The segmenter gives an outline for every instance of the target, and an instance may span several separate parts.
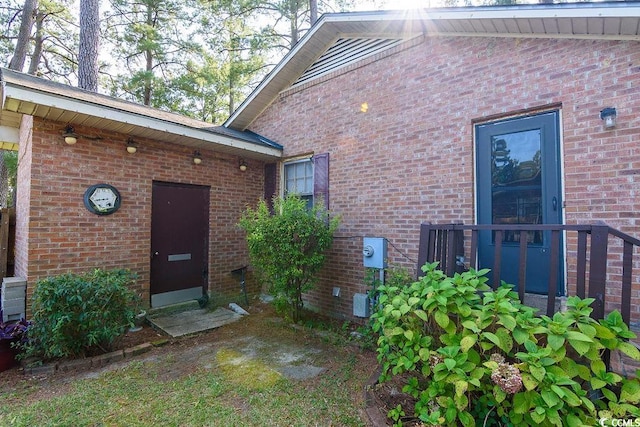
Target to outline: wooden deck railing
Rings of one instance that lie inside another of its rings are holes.
[[[592,318],[601,319],[605,314],[605,303],[607,284],[612,285],[611,277],[620,277],[620,283],[616,285],[620,290],[620,311],[625,322],[629,324],[631,320],[632,278],[634,247],[640,247],[640,240],[605,225],[494,225],[430,224],[421,224],[418,264],[418,275],[422,273],[420,267],[428,262],[438,261],[442,270],[448,275],[462,271],[470,266],[478,270],[478,233],[485,229],[495,233],[494,246],[494,265],[481,267],[491,269],[493,277],[492,288],[497,288],[501,282],[502,237],[505,232],[520,231],[518,269],[518,293],[521,301],[524,301],[527,260],[527,234],[534,232],[550,232],[550,278],[548,286],[547,315],[551,316],[555,310],[555,298],[559,286],[565,285],[558,283],[560,254],[564,252],[561,243],[561,232],[565,237],[565,241],[571,237],[571,249],[575,262],[575,271],[570,275],[575,281],[572,285],[576,296],[594,298]],[[610,274],[608,269],[619,255],[610,256],[610,238],[616,247],[621,247],[622,261],[621,274]],[[470,246],[465,248],[465,237]]]

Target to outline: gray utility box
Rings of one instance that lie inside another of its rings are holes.
[[[370,316],[370,301],[367,294],[357,293],[353,295],[353,315],[356,317],[360,317],[365,318]]]
[[[26,280],[18,277],[5,277],[3,280],[1,290],[0,306],[2,309],[2,321],[5,322],[15,320],[19,320],[26,317]]]
[[[387,267],[387,240],[382,237],[363,237],[363,261],[364,267],[370,268],[383,269]]]

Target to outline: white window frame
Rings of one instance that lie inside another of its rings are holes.
[[[304,191],[299,191],[296,185],[295,191],[302,199],[307,200],[309,207],[313,206],[314,198],[314,164],[311,157],[307,157],[283,162],[283,171],[282,175],[283,183],[282,187],[284,196],[291,192],[289,184],[291,181],[288,176],[289,171],[297,165],[304,165],[304,173],[302,177],[296,177],[295,180],[304,180],[306,188],[303,188]],[[311,166],[308,169],[307,166]]]

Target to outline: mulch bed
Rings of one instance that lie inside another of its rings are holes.
[[[367,413],[374,427],[393,425],[393,421],[387,417],[388,412],[399,405],[401,405],[406,415],[401,418],[403,425],[409,427],[423,425],[422,422],[413,415],[416,401],[416,399],[411,396],[401,391],[406,383],[406,377],[401,375],[396,375],[384,383],[379,383],[379,379],[380,371],[373,374],[365,391],[365,397],[367,404]]]

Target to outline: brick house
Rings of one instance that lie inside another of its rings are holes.
[[[318,288],[306,295],[309,305],[339,318],[354,319],[354,297],[368,292],[363,263],[363,238],[377,236],[387,243],[386,262],[417,272],[421,223],[508,224],[594,224],[601,221],[624,233],[639,238],[640,122],[640,7],[637,3],[613,2],[422,10],[324,14],[223,125],[210,131],[201,123],[5,71],[1,123],[16,114],[23,118],[13,126],[20,139],[20,169],[16,271],[31,284],[43,276],[102,265],[131,268],[140,274],[140,289],[152,306],[165,303],[165,287],[154,288],[154,201],[163,200],[163,189],[183,186],[208,200],[205,282],[185,290],[169,288],[175,299],[196,297],[198,287],[214,296],[238,293],[237,280],[230,271],[248,263],[243,235],[235,226],[242,209],[259,198],[294,190],[313,201],[320,194],[343,220]],[[527,292],[545,294],[552,261],[546,231],[528,235]],[[89,187],[104,182],[121,191],[121,209],[110,215],[95,215],[84,206],[83,196]],[[575,293],[575,239],[567,234],[557,258],[558,295]],[[607,293],[608,310],[620,302],[621,249],[612,244]],[[195,258],[189,248],[160,253],[171,267]],[[634,275],[630,294],[632,322],[640,320],[640,284]],[[490,266],[493,240],[485,236],[478,244],[478,259]],[[80,137],[76,145],[67,146],[61,138],[68,123]],[[503,236],[505,247],[518,246],[518,233]],[[138,144],[138,153],[128,155],[125,145],[130,137]],[[193,150],[199,150],[203,164],[193,165]],[[243,173],[238,166],[244,160],[249,166]]]
[[[244,234],[236,225],[240,213],[263,196],[263,163],[276,161],[281,155],[281,146],[249,132],[238,132],[22,74],[2,68],[2,108],[0,119],[3,140],[19,144],[16,215],[15,276],[27,279],[28,297],[32,294],[36,281],[45,277],[70,272],[82,272],[97,268],[127,268],[138,274],[138,290],[146,305],[157,306],[198,298],[206,292],[226,300],[241,297],[239,281],[231,272],[247,264]],[[101,204],[110,204],[111,191],[117,192],[119,208],[115,212],[101,211]],[[77,142],[68,145],[65,135],[73,133]],[[198,165],[194,161],[196,155],[201,161]]]
[[[386,238],[388,262],[416,273],[421,223],[508,224],[596,224],[600,222],[635,237],[640,238],[640,43],[638,3],[616,2],[443,9],[403,12],[387,11],[324,15],[225,123],[227,127],[255,132],[281,144],[284,150],[277,182],[278,192],[293,189],[313,198],[314,186],[301,185],[301,176],[311,180],[317,157],[329,179],[320,185],[328,190],[329,208],[343,218],[320,288],[308,294],[308,303],[337,316],[352,317],[353,295],[366,293],[362,252],[365,235]],[[548,232],[529,233],[526,293],[547,294],[552,258]],[[575,295],[576,236],[568,233],[561,235],[556,268],[557,295]],[[611,242],[606,288],[607,309],[618,308],[620,301],[620,244]],[[478,258],[483,267],[493,267],[493,239],[487,233],[478,240]],[[632,323],[640,320],[640,284],[635,274],[630,292]],[[504,254],[502,276],[516,284],[518,271],[508,271],[509,264],[519,265],[517,259]],[[518,251],[517,232],[504,232],[503,251]],[[635,272],[639,266],[636,246]],[[340,288],[339,296],[334,298],[334,288]]]

